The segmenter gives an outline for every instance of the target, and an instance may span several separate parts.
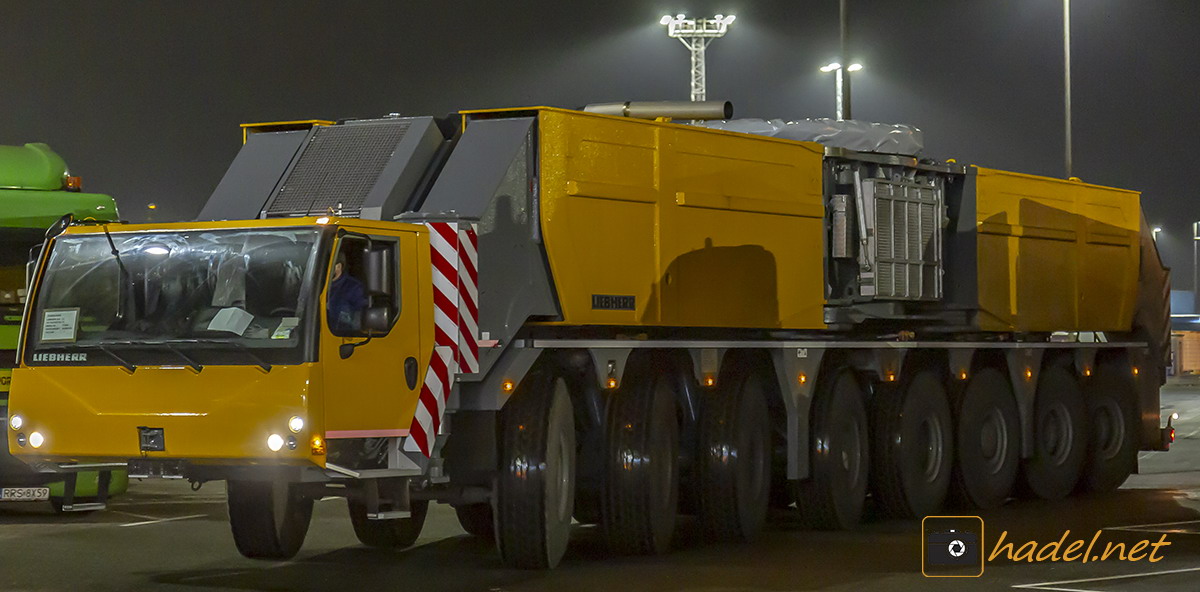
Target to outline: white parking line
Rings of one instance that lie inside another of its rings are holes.
[[[109,511],[113,513],[126,515],[144,519],[145,520],[156,520],[157,517],[119,510],[109,508]]]
[[[1157,576],[1200,571],[1199,567],[1161,571],[1082,579],[1046,582],[1030,584],[1013,585],[1012,588],[1062,592],[1104,592],[1095,589],[1075,588],[1065,588],[1060,586],[1065,585],[1090,583]]]
[[[166,518],[146,521],[123,524],[120,526],[126,527],[146,525],[166,522],[184,520],[194,518],[203,517],[207,514],[199,514],[195,515],[191,515],[179,517]]]
[[[1136,531],[1161,532],[1162,530],[1154,527],[1161,527],[1182,525],[1191,524],[1200,524],[1200,520],[1190,520],[1184,521],[1143,524],[1121,526],[1107,527],[1103,530]],[[1200,534],[1200,532],[1173,532],[1170,534]]]

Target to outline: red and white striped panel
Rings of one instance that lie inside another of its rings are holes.
[[[456,373],[478,372],[478,344],[477,233],[474,225],[463,223],[428,223],[431,249],[432,277],[434,286],[435,346],[410,432],[413,441],[425,456],[429,456],[433,440],[441,427],[441,419]]]
[[[432,445],[441,426],[441,421],[451,384],[450,366],[452,362],[452,349],[446,346],[436,346],[431,358],[410,429],[410,438],[425,456],[430,456]]]
[[[478,352],[478,268],[477,233],[474,224],[461,224],[459,231],[458,252],[459,256],[458,279],[460,303],[458,313],[460,343],[456,360],[459,368],[459,372],[472,373],[479,371]]]

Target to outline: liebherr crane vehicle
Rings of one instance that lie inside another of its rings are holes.
[[[466,532],[493,539],[507,564],[551,568],[564,556],[573,521],[598,524],[614,553],[658,553],[670,548],[678,514],[695,514],[708,537],[733,542],[756,538],[770,506],[792,507],[817,528],[851,528],[860,521],[867,495],[891,516],[922,516],[938,512],[949,496],[980,508],[995,508],[1017,493],[1051,499],[1117,488],[1136,467],[1138,450],[1166,450],[1173,434],[1159,419],[1167,313],[1166,277],[1133,191],[922,159],[911,128],[824,122],[816,142],[796,138],[796,124],[729,121],[729,104],[625,104],[582,111],[543,107],[465,111],[448,118],[412,117],[247,125],[244,145],[194,223],[58,225],[38,261],[11,395],[9,448],[30,465],[63,472],[127,464],[132,475],[226,481],[233,539],[246,557],[287,558],[299,551],[316,498],[344,495],[357,536],[368,546],[407,546],[418,537],[430,501],[452,504]]]
[[[65,161],[45,143],[30,143],[22,146],[0,146],[0,233],[0,377],[0,414],[6,415],[12,368],[16,365],[16,349],[26,294],[26,265],[29,260],[31,248],[42,242],[48,226],[69,212],[75,217],[109,222],[117,220],[116,204],[112,197],[104,194],[83,193],[81,179],[70,174]],[[6,449],[0,452],[0,502],[49,500],[55,509],[63,511],[88,511],[102,508],[108,496],[123,492],[127,483],[124,471],[90,471],[66,476],[52,472],[38,472],[9,455]],[[64,493],[71,489],[70,498]]]

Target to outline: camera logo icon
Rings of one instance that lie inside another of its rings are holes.
[[[984,526],[982,519],[974,516],[929,516],[922,521],[922,573],[928,577],[977,577],[983,574],[984,567],[983,554],[982,550]]]

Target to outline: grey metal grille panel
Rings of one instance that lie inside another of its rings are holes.
[[[874,261],[877,271],[873,277],[876,298],[898,300],[927,300],[940,298],[942,293],[941,276],[940,220],[943,203],[941,188],[909,182],[874,179],[864,183],[864,190],[874,212]]]
[[[340,125],[316,128],[300,156],[279,187],[266,212],[267,216],[293,216],[322,215],[330,212],[347,217],[360,216],[364,202],[410,127],[409,120],[401,120],[352,122]]]

